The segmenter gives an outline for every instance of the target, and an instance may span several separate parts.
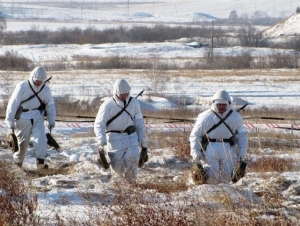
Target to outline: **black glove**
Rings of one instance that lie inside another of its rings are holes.
[[[231,178],[233,183],[235,183],[239,180],[245,176],[247,165],[247,163],[241,160],[240,161],[240,162],[235,166],[232,174],[232,178]]]
[[[104,169],[108,169],[109,167],[109,165],[106,158],[104,149],[102,148],[104,147],[100,147],[98,150],[99,156],[98,161],[100,164]]]
[[[139,161],[138,167],[141,167],[139,168],[143,167],[144,163],[148,161],[148,156],[147,149],[146,147],[142,147],[142,148]]]

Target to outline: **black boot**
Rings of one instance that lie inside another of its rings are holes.
[[[22,166],[23,162],[14,162],[14,164],[20,168],[22,168]]]
[[[44,159],[37,158],[37,170],[38,172],[42,172],[48,169],[48,165],[46,164],[44,164]]]

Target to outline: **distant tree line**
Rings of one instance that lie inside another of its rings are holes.
[[[195,27],[179,26],[173,27],[161,25],[157,25],[153,27],[139,26],[128,28],[121,26],[117,28],[112,28],[101,30],[97,30],[93,27],[89,27],[85,29],[82,29],[78,27],[69,28],[63,27],[55,31],[51,31],[47,29],[42,30],[34,26],[29,30],[13,32],[7,32],[2,34],[1,44],[6,45],[35,44],[94,44],[109,43],[128,42],[132,43],[143,42],[163,42],[167,40],[171,40],[183,38],[191,38],[198,37],[209,38],[212,32],[210,27]],[[221,36],[225,33],[220,27],[214,30],[215,37]]]
[[[236,11],[237,10],[232,10],[229,15],[228,19],[226,19],[222,20],[223,23],[227,23],[237,25],[247,25],[251,24],[252,26],[259,25],[268,26],[272,26],[284,20],[286,18],[280,17],[271,17],[267,15],[268,14],[262,11],[255,11],[250,17],[248,14],[244,13],[239,16],[238,15]]]

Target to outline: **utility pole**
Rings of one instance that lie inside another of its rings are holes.
[[[128,12],[129,10],[129,0],[127,2],[127,8],[126,6]]]
[[[212,29],[211,44],[211,64],[213,61],[213,55],[214,41],[213,43],[214,35],[214,20],[212,20]]]

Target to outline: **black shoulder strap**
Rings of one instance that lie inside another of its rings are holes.
[[[28,79],[28,83],[30,87],[34,94],[33,96],[36,96],[42,105],[43,103],[39,96],[38,97],[38,93],[40,93],[44,87],[45,86],[45,82],[43,85],[39,91],[40,92],[35,92],[30,83]]]
[[[127,106],[128,106],[131,101],[132,97],[130,97],[128,102],[125,107],[120,110],[122,111],[120,111],[114,116],[109,120],[107,121],[106,126],[107,126],[118,117],[125,111],[131,118],[133,120],[132,116],[129,114],[130,113],[126,111]]]
[[[28,81],[29,85],[32,90],[34,94],[29,97],[26,99],[22,101],[21,101],[20,105],[28,101],[36,96],[39,98],[40,102],[42,101],[40,99],[37,95],[37,93],[35,93],[29,81],[28,79]],[[42,89],[44,88],[44,85],[43,85],[39,92],[43,90]]]
[[[234,134],[231,129],[225,121],[232,112],[232,110],[230,110],[228,114],[222,119],[217,113],[213,111],[215,114],[220,120],[220,124],[223,123],[224,123],[227,128],[228,128],[232,135],[234,135]]]
[[[35,94],[32,95],[28,98],[22,101],[21,101],[20,105],[26,102],[35,97]]]
[[[220,115],[218,115],[213,111],[220,119],[220,121],[208,130],[206,133],[207,134],[216,128],[221,124],[224,123],[228,128],[228,126],[225,122],[225,121],[230,115],[233,111],[231,109],[228,113],[223,119],[218,116]],[[231,129],[229,129],[231,132],[232,133]]]

